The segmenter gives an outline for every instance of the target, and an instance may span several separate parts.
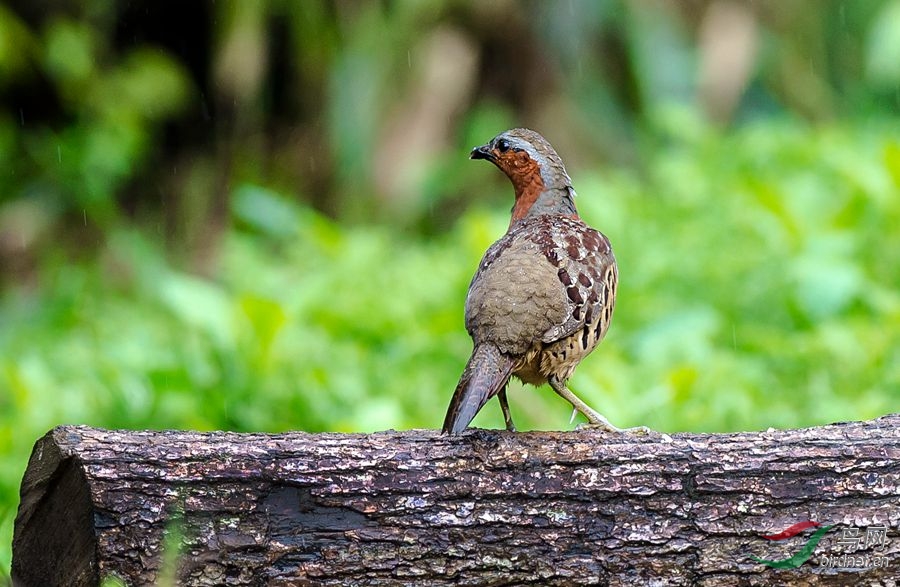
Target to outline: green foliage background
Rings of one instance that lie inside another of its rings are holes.
[[[254,430],[371,431],[389,428],[438,427],[471,344],[461,322],[466,289],[482,252],[505,231],[512,190],[490,165],[466,161],[468,149],[512,125],[535,125],[558,147],[576,184],[580,214],[610,237],[619,260],[621,286],[610,336],[572,378],[572,388],[619,426],[646,425],[665,431],[721,431],[810,425],[895,412],[900,395],[900,84],[900,2],[843,4],[811,16],[790,3],[758,3],[756,64],[725,119],[704,107],[695,83],[705,49],[695,33],[706,13],[615,2],[572,4],[571,17],[531,3],[532,13],[490,30],[491,11],[457,2],[362,4],[349,13],[329,3],[220,3],[193,18],[208,23],[211,60],[205,76],[171,45],[144,41],[122,43],[114,8],[62,9],[37,18],[24,7],[0,8],[0,164],[0,285],[0,578],[8,567],[18,485],[34,441],[54,425],[80,423],[107,427]],[[415,145],[416,128],[392,127],[396,106],[428,83],[413,63],[427,48],[449,26],[482,58],[448,126],[430,130],[423,152],[395,147],[397,135]],[[512,386],[512,411],[520,428],[569,429],[570,410],[551,391]],[[551,84],[536,66],[509,82],[505,66],[490,57],[513,38],[529,45],[524,53],[550,70]],[[377,154],[398,148],[394,183],[379,183]],[[502,427],[500,409],[492,403],[475,421],[478,426]],[[289,32],[279,51],[265,43],[273,21]],[[45,90],[54,96],[49,106],[27,101]],[[617,66],[629,73],[623,80],[609,75]]]

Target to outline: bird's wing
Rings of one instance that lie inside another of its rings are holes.
[[[608,329],[614,306],[617,281],[617,267],[608,239],[601,233],[578,221],[566,219],[568,225],[564,231],[558,232],[565,235],[557,239],[550,255],[551,260],[556,260],[558,282],[566,298],[566,315],[564,319],[550,326],[541,336],[542,341],[549,344],[569,336],[589,325],[596,329],[594,340],[599,341]]]

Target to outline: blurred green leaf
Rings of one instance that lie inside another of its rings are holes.
[[[45,68],[49,75],[56,79],[69,92],[83,90],[95,70],[96,50],[94,46],[93,31],[87,24],[64,19],[58,19],[49,24],[45,32],[44,51]]]
[[[231,317],[229,294],[214,284],[188,275],[170,274],[156,284],[161,302],[183,326],[196,328],[220,344],[227,345],[233,343],[235,328]]]
[[[282,239],[290,238],[296,235],[300,225],[299,211],[293,204],[273,191],[254,185],[242,185],[236,189],[232,203],[233,212],[237,219],[271,237]]]
[[[873,83],[882,88],[895,91],[900,83],[900,0],[890,0],[883,5],[873,22],[868,38],[866,57],[866,75]]]
[[[103,97],[111,106],[115,103],[127,105],[137,110],[148,121],[165,119],[185,107],[190,89],[190,82],[186,72],[180,63],[159,50],[144,48],[130,53],[115,77],[111,78],[112,84],[108,89],[109,93]]]
[[[884,152],[884,159],[885,165],[893,181],[894,188],[900,191],[900,142],[889,142],[885,145]]]
[[[276,337],[286,324],[287,318],[285,311],[278,302],[249,295],[245,295],[240,298],[240,306],[244,314],[249,320],[254,336],[254,344],[263,360],[267,360],[273,343]]]
[[[34,57],[38,46],[30,31],[14,12],[4,4],[0,6],[0,84],[6,85],[11,81],[16,79],[27,71],[30,59]]]

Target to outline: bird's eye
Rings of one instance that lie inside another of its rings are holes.
[[[505,152],[509,150],[510,146],[509,142],[505,139],[500,139],[496,144],[496,149],[501,153]]]

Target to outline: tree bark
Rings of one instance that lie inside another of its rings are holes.
[[[130,585],[149,585],[164,579],[167,567],[182,585],[717,585],[893,585],[900,574],[900,413],[867,422],[842,423],[810,429],[730,434],[677,434],[669,441],[656,435],[612,434],[596,431],[514,433],[477,430],[452,438],[423,430],[369,434],[251,434],[162,431],[110,431],[85,427],[59,427],[37,442],[23,481],[13,544],[13,581],[18,586],[95,585],[113,575]],[[813,527],[782,541],[762,538],[809,519],[829,527],[808,561],[796,568],[770,568],[750,556],[776,561],[797,555],[817,530]],[[871,535],[870,544],[847,544],[855,528],[858,536]],[[876,542],[878,527],[886,527],[886,541]]]

